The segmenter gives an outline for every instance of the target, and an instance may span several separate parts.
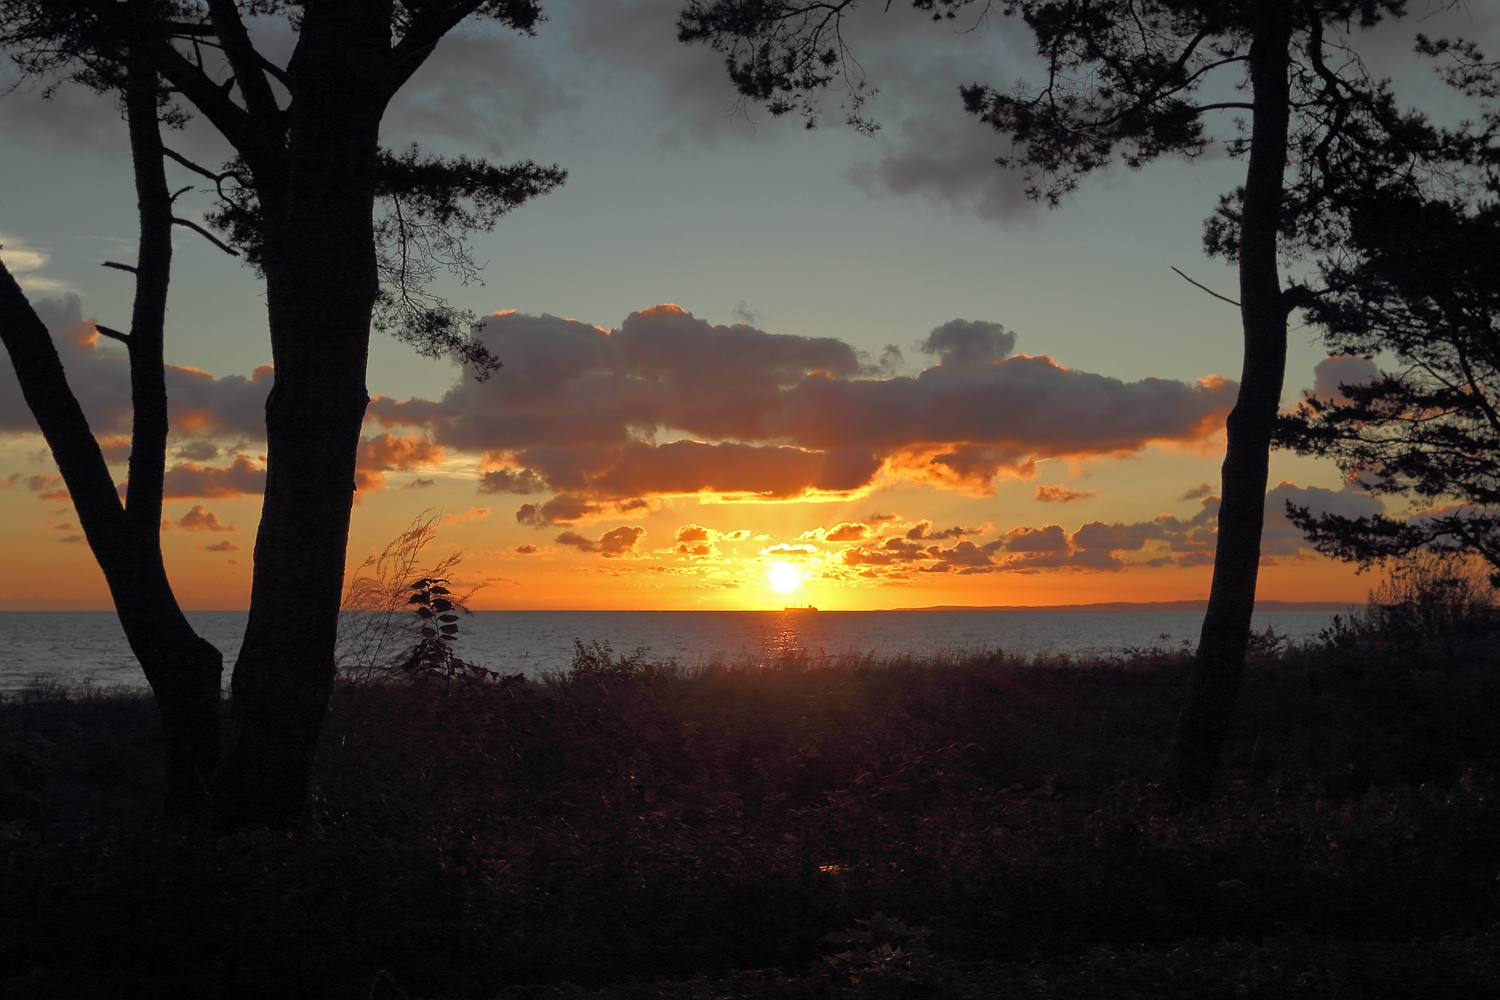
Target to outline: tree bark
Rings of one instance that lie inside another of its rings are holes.
[[[291,71],[293,82],[286,178],[256,178],[262,198],[268,232],[265,269],[276,381],[267,402],[268,478],[257,540],[249,622],[233,675],[229,744],[215,783],[215,809],[225,822],[285,823],[304,807],[317,740],[333,684],[335,644],[360,430],[368,400],[365,379],[371,313],[378,286],[373,226],[373,213],[379,125],[386,97],[359,69],[389,50],[389,11],[383,4],[348,3],[308,7]]]
[[[190,814],[201,810],[218,755],[222,653],[195,632],[178,605],[165,570],[159,538],[168,422],[163,353],[164,319],[171,261],[171,203],[164,172],[158,120],[156,75],[142,60],[131,58],[125,94],[141,226],[131,330],[128,341],[133,411],[132,442],[126,503],[123,508],[99,446],[72,391],[51,337],[10,275],[0,265],[0,331],[27,402],[52,451],[71,496],[86,537],[103,572],[125,635],[152,688],[163,728],[166,784],[164,808],[168,814]]]
[[[1254,103],[1249,160],[1241,212],[1239,263],[1244,359],[1238,399],[1227,420],[1227,451],[1223,466],[1216,555],[1211,590],[1187,701],[1179,718],[1171,768],[1181,797],[1200,802],[1211,794],[1245,660],[1258,573],[1271,436],[1282,390],[1287,343],[1287,315],[1277,273],[1277,238],[1288,146],[1291,7],[1283,0],[1256,4],[1256,25],[1248,60]]]

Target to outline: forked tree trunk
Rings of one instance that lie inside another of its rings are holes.
[[[1242,207],[1239,268],[1244,350],[1243,370],[1237,401],[1227,420],[1227,452],[1223,465],[1217,543],[1212,584],[1188,698],[1180,717],[1170,766],[1180,795],[1193,802],[1208,799],[1217,772],[1245,660],[1258,573],[1271,436],[1283,385],[1287,336],[1287,315],[1277,273],[1277,236],[1288,146],[1291,10],[1287,3],[1270,0],[1256,4],[1257,21],[1249,59],[1254,104],[1250,152]]]
[[[88,542],[102,570],[127,640],[150,684],[160,713],[165,745],[165,810],[170,814],[190,814],[202,808],[219,749],[219,710],[222,655],[213,645],[197,635],[179,607],[164,568],[159,538],[167,429],[167,403],[162,352],[164,319],[171,260],[171,206],[164,175],[156,103],[156,77],[150,70],[132,62],[126,99],[141,221],[136,293],[128,343],[134,413],[128,496],[123,508],[102,454],[67,378],[49,333],[9,273],[0,265],[0,334],[14,366],[24,396],[45,437],[68,488]]]
[[[334,679],[334,654],[360,429],[368,400],[365,379],[371,311],[378,287],[372,218],[378,128],[384,104],[350,68],[388,44],[389,14],[376,4],[308,9],[292,70],[297,84],[291,111],[287,183],[256,177],[268,230],[265,268],[275,371],[274,387],[267,401],[268,477],[256,547],[250,618],[233,675],[229,744],[214,786],[215,808],[224,822],[284,823],[304,808],[318,738]]]

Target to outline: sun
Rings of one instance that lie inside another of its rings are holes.
[[[778,591],[785,592],[796,589],[801,585],[802,579],[800,571],[795,567],[786,563],[776,563],[767,571],[767,576],[773,588]]]

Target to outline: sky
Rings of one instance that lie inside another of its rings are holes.
[[[877,95],[864,110],[882,124],[872,138],[843,126],[838,94],[827,95],[818,129],[737,105],[716,53],[674,41],[675,0],[563,0],[531,38],[468,24],[446,39],[386,114],[383,142],[446,154],[559,164],[568,180],[472,240],[482,280],[440,290],[484,319],[477,335],[505,365],[484,383],[376,334],[349,552],[350,574],[417,520],[436,519],[430,558],[462,553],[455,575],[476,609],[761,609],[801,603],[829,609],[1060,604],[1205,598],[1210,580],[1224,426],[1242,359],[1238,312],[1172,272],[1234,297],[1235,272],[1201,252],[1202,221],[1244,170],[1221,151],[1091,177],[1056,211],[1026,201],[1021,178],[994,165],[1007,142],[963,113],[956,88],[974,80],[1004,84],[1037,71],[1024,30],[1000,17],[938,24],[896,5],[871,4],[850,22],[849,38]],[[0,98],[0,253],[45,320],[118,480],[128,456],[129,392],[122,346],[97,337],[91,323],[128,326],[131,280],[101,262],[133,260],[136,221],[125,131],[113,100],[64,86],[49,100],[27,83]],[[177,233],[166,342],[173,427],[162,547],[181,603],[192,610],[246,608],[264,472],[263,401],[272,376],[262,288],[253,273],[184,228]],[[110,608],[108,593],[7,361],[0,364],[0,610]],[[1330,461],[1273,454],[1259,594],[1262,599],[1361,601],[1374,580],[1311,552],[1280,513],[1286,500],[1351,515],[1404,509],[1348,486]],[[1401,97],[1443,119],[1464,113],[1410,50],[1416,31],[1493,41],[1500,21],[1489,9],[1414,2],[1410,18],[1351,39],[1371,73],[1393,76]],[[1293,322],[1283,403],[1360,378],[1370,363],[1326,358],[1316,331]],[[192,121],[167,144],[205,163],[229,155],[207,124]],[[294,43],[284,26],[256,23],[256,42],[279,61]],[[193,218],[213,204],[200,189],[178,203]]]

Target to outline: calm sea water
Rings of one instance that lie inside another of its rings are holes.
[[[1202,618],[1198,611],[977,610],[973,611],[668,612],[482,611],[463,621],[457,653],[465,659],[499,671],[529,674],[565,670],[573,660],[574,640],[607,642],[619,654],[647,648],[649,657],[690,666],[716,662],[766,662],[788,654],[835,657],[870,654],[880,657],[1003,650],[1022,654],[1111,652],[1127,648],[1195,642]],[[0,612],[0,692],[16,692],[39,678],[69,684],[144,686],[144,678],[113,612]],[[187,615],[201,634],[225,652],[226,681],[247,620],[245,612],[191,612]],[[1254,628],[1272,627],[1293,639],[1311,638],[1330,623],[1333,611],[1257,611]]]

